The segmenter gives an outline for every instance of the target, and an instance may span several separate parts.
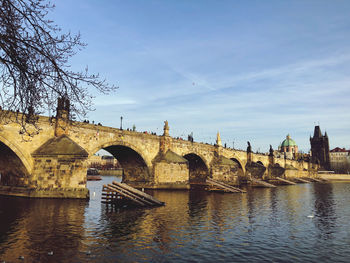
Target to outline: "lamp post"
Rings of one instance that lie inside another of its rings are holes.
[[[122,123],[123,117],[121,115],[120,120],[121,120],[120,125],[120,130],[122,130]]]

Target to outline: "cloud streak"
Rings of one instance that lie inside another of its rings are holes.
[[[300,147],[307,151],[308,146],[307,135],[312,129],[315,121],[336,126],[339,119],[349,119],[348,105],[350,78],[346,76],[320,75],[330,69],[336,70],[337,66],[349,62],[350,56],[334,56],[318,60],[306,61],[281,67],[225,78],[220,78],[221,82],[209,81],[203,76],[190,73],[184,75],[184,81],[196,79],[198,85],[205,83],[199,89],[191,86],[186,92],[175,87],[171,92],[163,92],[147,98],[139,103],[120,103],[114,105],[128,106],[128,111],[132,117],[146,129],[150,129],[155,126],[161,131],[159,124],[166,118],[176,125],[174,137],[189,133],[193,130],[200,135],[199,140],[213,140],[216,130],[222,130],[223,137],[238,136],[244,143],[250,136],[259,148],[266,149],[266,140],[274,141],[275,146],[284,138],[285,133],[297,132],[295,139],[303,143]],[[259,134],[271,133],[273,129],[277,131],[258,140]],[[231,135],[233,130],[237,135]],[[269,85],[265,84],[267,78]],[[297,135],[303,130],[301,136]],[[174,70],[179,74],[179,70]]]
[[[79,15],[80,5],[84,5],[84,16],[74,17],[75,28],[80,28],[83,36],[87,34],[90,47],[75,61],[87,63],[108,78],[116,81],[120,87],[116,94],[96,97],[96,110],[90,114],[90,118],[110,126],[119,127],[119,117],[123,115],[126,127],[134,125],[140,130],[161,131],[164,120],[168,119],[173,137],[193,132],[197,141],[214,142],[216,133],[219,129],[223,140],[230,143],[234,140],[237,147],[245,148],[247,139],[252,142],[253,148],[267,151],[270,143],[276,148],[289,132],[302,150],[308,151],[309,147],[308,136],[312,133],[314,124],[320,122],[321,128],[328,131],[332,147],[350,147],[347,136],[350,125],[349,105],[350,95],[350,37],[348,33],[350,4],[347,0],[336,5],[310,1],[306,3],[300,2],[289,5],[278,3],[252,3],[232,1],[207,1],[199,6],[185,1],[163,2],[155,4],[148,4],[129,2],[106,2],[102,5],[94,2],[87,4],[81,0],[74,1],[62,0],[58,5],[57,23],[66,23],[74,13]],[[67,5],[71,10],[67,14]]]

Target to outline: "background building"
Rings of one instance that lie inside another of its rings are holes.
[[[292,140],[289,134],[286,137],[286,138],[281,144],[279,147],[280,156],[284,156],[289,159],[294,159],[296,155],[298,152],[298,147],[296,143],[293,139]]]
[[[330,161],[331,169],[335,171],[337,173],[350,173],[350,150],[346,150],[345,148],[341,148],[337,147],[330,151]]]
[[[120,168],[121,167],[118,161],[112,156],[104,155],[102,156],[94,155],[89,158],[89,168],[96,168],[100,170],[104,170]]]

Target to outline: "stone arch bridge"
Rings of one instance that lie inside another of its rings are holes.
[[[215,145],[187,141],[170,137],[167,121],[164,130],[164,134],[160,136],[125,130],[86,123],[69,121],[64,118],[64,114],[58,114],[56,118],[51,118],[43,116],[36,116],[37,120],[35,124],[27,124],[25,132],[15,120],[21,118],[20,113],[6,112],[6,116],[1,120],[0,127],[0,194],[35,197],[59,197],[88,198],[88,192],[86,185],[86,176],[89,157],[95,154],[99,149],[105,149],[118,159],[124,170],[123,181],[136,187],[155,188],[188,189],[191,183],[201,182],[208,177],[226,182],[233,185],[238,185],[246,178],[253,176],[264,178],[273,175],[273,168],[277,168],[286,174],[287,170],[295,176],[306,176],[311,170],[309,162],[280,159],[267,155],[250,153],[243,151],[222,147],[220,142]]]

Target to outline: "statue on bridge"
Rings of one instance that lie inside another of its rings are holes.
[[[248,146],[247,149],[247,153],[251,153],[252,152],[251,147],[251,145],[249,141],[247,141]]]
[[[164,134],[162,135],[166,136],[169,136],[169,127],[167,119],[165,122],[164,120]]]
[[[274,156],[274,152],[272,146],[273,145],[270,145],[269,154],[269,156]]]
[[[216,145],[218,146],[222,146],[222,143],[219,131],[217,133]]]

